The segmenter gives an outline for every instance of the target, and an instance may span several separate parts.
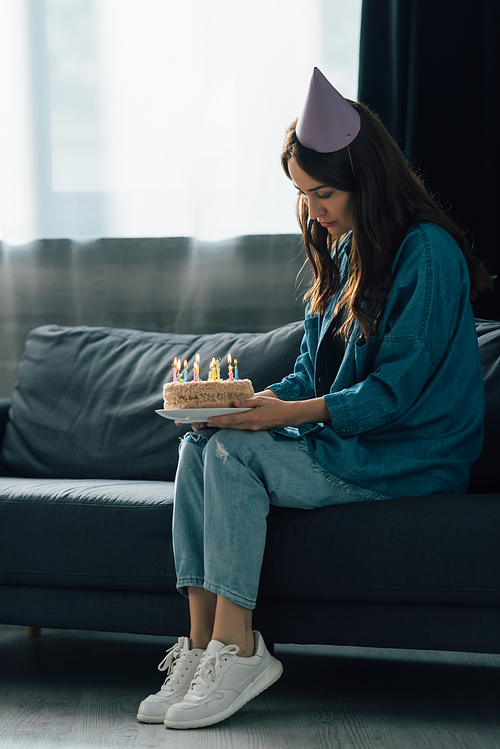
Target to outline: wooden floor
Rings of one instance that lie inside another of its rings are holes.
[[[494,749],[500,746],[500,656],[304,646],[276,646],[276,655],[286,667],[281,680],[225,722],[211,728],[188,731],[167,730],[161,725],[147,725],[136,722],[137,705],[144,696],[159,689],[163,676],[155,669],[167,646],[174,642],[151,637],[53,630],[44,630],[39,639],[26,639],[22,627],[0,626],[0,749],[43,749],[50,747],[77,749],[137,747],[177,749],[318,749]]]

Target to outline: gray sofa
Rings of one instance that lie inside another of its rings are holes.
[[[252,378],[257,390],[290,371],[299,348],[303,322],[297,321],[260,333],[179,334],[97,326],[41,325],[28,335],[12,396],[0,401],[0,623],[179,636],[188,631],[187,601],[176,591],[170,532],[173,488],[179,437],[185,431],[154,413],[161,405],[161,389],[175,355],[192,363],[195,352],[201,352],[202,370],[212,356],[224,358],[228,351],[238,359],[241,376]],[[325,508],[312,511],[272,508],[268,521],[268,536],[255,621],[268,641],[489,652],[500,653],[500,322],[476,321],[487,400],[486,433],[483,451],[473,470],[468,494],[414,497]]]

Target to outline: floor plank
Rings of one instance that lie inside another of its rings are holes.
[[[284,663],[284,674],[276,684],[222,724],[194,731],[176,731],[136,722],[137,704],[149,693],[158,689],[163,677],[155,668],[173,641],[152,637],[75,631],[43,630],[41,638],[26,638],[22,627],[0,626],[0,749],[92,749],[131,747],[181,749],[379,749],[493,749],[500,746],[500,656],[487,655],[283,645],[276,646],[276,655]]]

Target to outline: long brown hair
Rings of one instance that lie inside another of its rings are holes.
[[[352,243],[349,258],[349,277],[343,294],[337,305],[337,312],[345,308],[341,334],[347,338],[355,321],[359,322],[365,338],[375,333],[393,282],[390,265],[410,226],[419,222],[430,222],[443,228],[454,238],[464,255],[469,269],[471,300],[483,289],[492,289],[492,278],[473,254],[463,233],[427,192],[421,179],[407,163],[401,150],[377,116],[366,105],[350,101],[361,117],[361,130],[349,147],[331,153],[319,153],[300,144],[295,133],[296,119],[288,129],[281,157],[283,169],[291,180],[287,162],[293,156],[301,169],[320,184],[352,193]],[[343,237],[333,237],[317,222],[309,219],[307,202],[299,195],[297,202],[297,216],[302,232],[307,255],[315,278],[305,296],[313,312],[323,313],[339,284],[338,249]]]

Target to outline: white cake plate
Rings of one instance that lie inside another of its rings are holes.
[[[159,409],[154,411],[164,418],[172,420],[181,423],[187,423],[206,422],[209,417],[216,416],[240,413],[252,410],[251,408],[237,408],[232,407],[228,408],[215,408],[193,409]]]

